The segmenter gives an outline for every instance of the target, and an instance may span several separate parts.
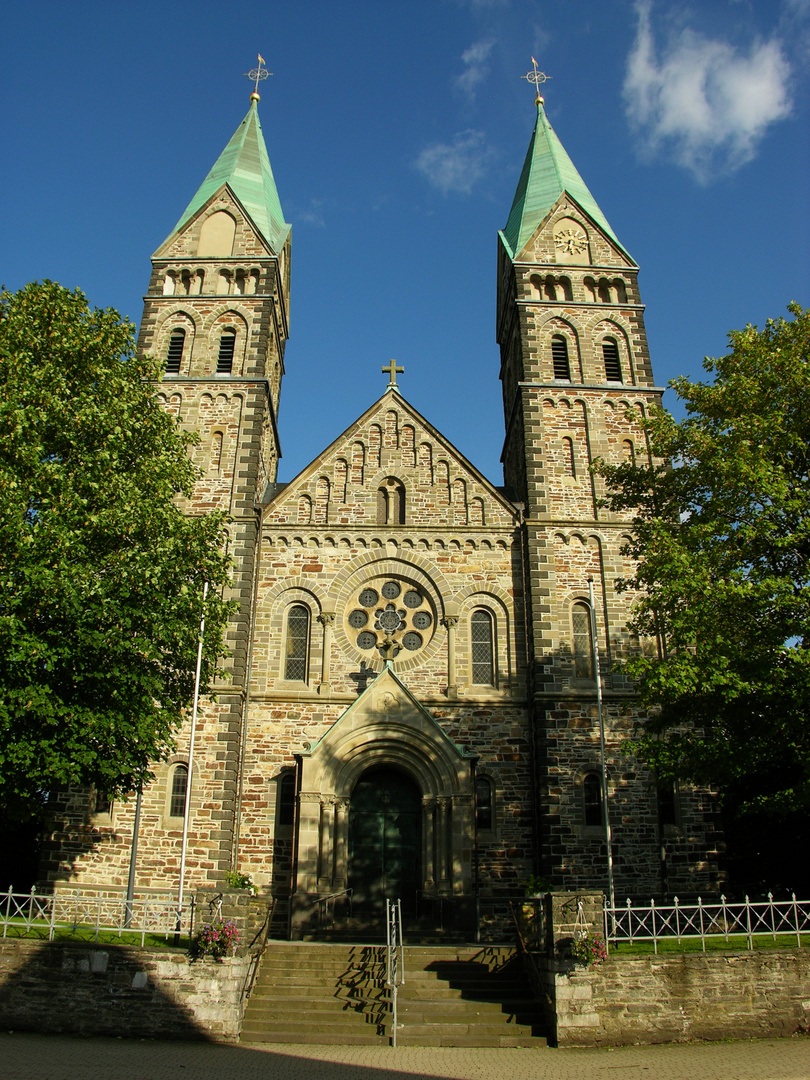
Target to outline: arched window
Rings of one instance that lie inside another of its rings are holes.
[[[307,607],[299,603],[290,607],[287,617],[287,626],[285,656],[285,679],[292,681],[306,681],[309,637],[309,611]]]
[[[494,686],[493,620],[491,613],[483,609],[477,609],[472,612],[470,623],[472,672],[472,684]]]
[[[377,524],[388,525],[405,525],[405,490],[403,484],[394,478],[387,478],[382,486],[378,489],[377,502]]]
[[[610,382],[622,382],[622,375],[618,345],[615,339],[607,338],[602,344],[606,380]]]
[[[493,801],[491,781],[485,777],[477,777],[476,782],[475,793],[476,825],[479,830],[491,830],[493,826]]]
[[[178,374],[180,371],[184,348],[185,338],[186,334],[184,329],[179,327],[172,330],[169,342],[166,361],[166,374]]]
[[[602,787],[600,777],[595,773],[587,773],[583,779],[582,789],[584,808],[584,822],[586,826],[601,826],[603,822]]]
[[[590,606],[584,602],[577,602],[572,608],[572,631],[575,679],[592,679],[594,670],[593,655],[593,645]]]
[[[231,373],[232,369],[235,349],[236,334],[234,330],[229,328],[224,331],[220,338],[217,365],[217,373]]]
[[[566,338],[561,335],[553,335],[551,341],[554,379],[570,380],[570,369],[568,349],[568,344]]]
[[[276,822],[278,826],[290,826],[294,825],[296,792],[295,787],[295,774],[291,769],[281,774],[278,783],[278,797]]]
[[[188,766],[179,763],[174,769],[172,777],[169,813],[169,817],[180,818],[184,817],[185,809],[185,803],[188,780]]]

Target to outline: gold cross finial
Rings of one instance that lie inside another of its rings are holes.
[[[520,77],[535,85],[536,94],[535,101],[535,105],[541,105],[544,100],[539,92],[539,85],[543,84],[551,77],[538,70],[537,61],[532,57],[533,70]]]
[[[396,365],[396,361],[392,358],[388,365],[382,367],[382,373],[389,373],[389,378],[388,389],[397,387],[396,374],[399,373],[404,373],[404,367]]]
[[[258,90],[259,82],[265,80],[268,76],[273,74],[264,67],[265,62],[263,57],[257,53],[258,66],[252,69],[244,75],[254,81],[254,89],[250,96],[251,101],[259,101],[260,97]]]

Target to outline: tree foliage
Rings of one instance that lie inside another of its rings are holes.
[[[642,639],[658,639],[659,649],[642,650],[626,665],[645,705],[654,711],[641,742],[641,750],[664,777],[684,776],[734,791],[748,807],[788,810],[810,805],[810,313],[795,304],[788,307],[794,319],[769,320],[762,332],[753,326],[730,334],[730,353],[703,363],[713,381],[693,383],[681,377],[671,384],[685,405],[686,417],[681,423],[662,410],[644,420],[654,464],[599,465],[610,491],[608,506],[635,516],[630,552],[638,561],[635,577],[622,585],[638,593],[633,630]]]
[[[113,795],[133,788],[150,763],[170,751],[173,732],[192,697],[204,580],[209,582],[202,678],[204,689],[212,682],[229,609],[220,592],[227,579],[227,562],[221,550],[223,515],[184,516],[176,496],[189,495],[196,475],[187,450],[192,440],[156,402],[153,385],[158,372],[149,360],[133,357],[133,327],[111,310],[90,309],[83,295],[46,281],[0,297],[0,614],[0,802],[34,803],[43,792],[70,783],[93,784]]]

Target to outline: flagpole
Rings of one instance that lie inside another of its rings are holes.
[[[205,603],[209,583],[205,581],[203,591],[203,611],[200,623],[197,656],[194,693],[188,754],[187,779],[185,797],[177,909],[177,918],[175,930],[175,938],[179,936],[181,926],[184,895],[184,884],[193,772],[195,734],[198,708],[205,621]]]
[[[607,851],[607,869],[609,900],[613,918],[615,919],[615,896],[613,872],[612,837],[609,813],[604,724],[601,678],[595,609],[593,578],[588,579],[590,605],[591,633],[593,645],[594,671],[596,683],[602,778],[602,801]]]

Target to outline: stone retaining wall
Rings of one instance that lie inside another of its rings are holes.
[[[243,1008],[241,997],[250,962],[250,956],[229,957],[218,963],[208,959],[191,963],[185,952],[137,948],[127,945],[106,946],[9,939],[0,942],[0,1028],[59,1033],[209,1039],[232,1042],[239,1037]]]
[[[559,1046],[589,1046],[737,1038],[760,1038],[807,1033],[810,1029],[810,949],[745,952],[721,952],[621,958],[613,954],[607,961],[592,969],[572,968],[569,962],[552,961],[541,965],[556,1021],[556,1038]]]

